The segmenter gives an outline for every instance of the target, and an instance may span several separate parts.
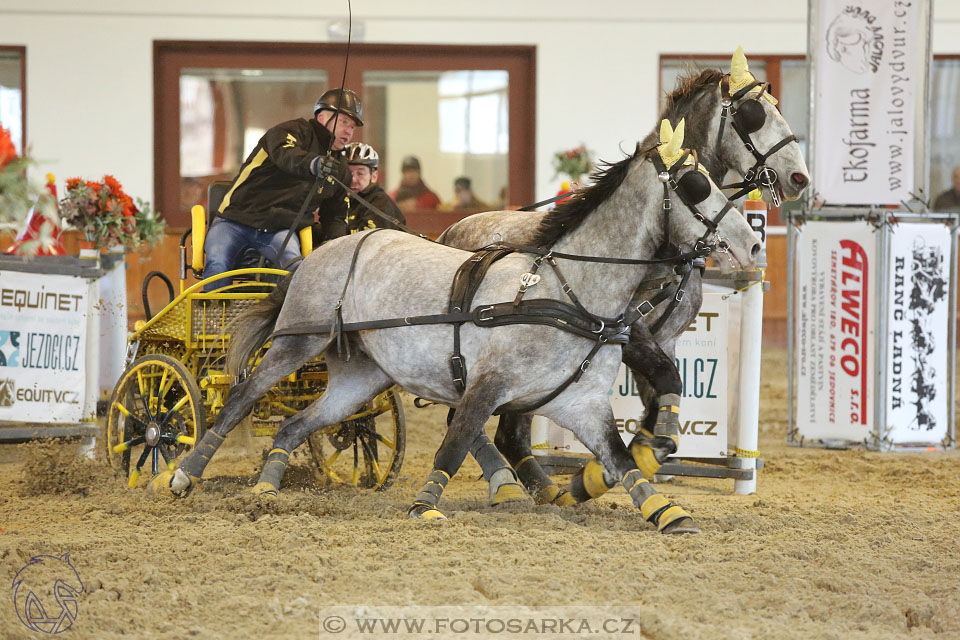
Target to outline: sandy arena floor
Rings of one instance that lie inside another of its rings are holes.
[[[695,515],[704,532],[700,536],[664,537],[643,521],[621,488],[593,503],[563,510],[552,506],[500,512],[488,506],[478,467],[470,459],[448,488],[441,506],[450,518],[444,522],[409,521],[404,512],[424,478],[442,433],[443,410],[407,408],[408,448],[400,480],[384,494],[313,488],[304,456],[287,475],[292,482],[274,502],[260,503],[249,494],[267,438],[239,438],[212,463],[202,488],[184,501],[156,500],[127,487],[102,464],[77,460],[75,445],[21,445],[4,449],[0,466],[0,573],[8,582],[33,555],[68,553],[86,586],[76,621],[64,638],[316,638],[323,607],[339,604],[627,605],[640,616],[643,633],[617,638],[756,638],[761,639],[960,638],[960,451],[898,455],[786,447],[785,353],[765,353],[761,409],[763,470],[757,496],[734,496],[730,480],[683,479],[658,486]],[[0,611],[0,638],[36,638],[16,618],[10,586]]]

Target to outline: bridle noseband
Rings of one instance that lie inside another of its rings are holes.
[[[769,83],[753,82],[743,87],[733,95],[729,95],[729,75],[724,75],[720,83],[721,99],[721,114],[715,152],[719,159],[725,125],[728,115],[732,115],[732,126],[748,150],[756,160],[755,164],[745,173],[743,181],[720,186],[722,189],[731,188],[741,189],[729,199],[735,200],[755,189],[765,187],[770,191],[774,206],[780,206],[782,202],[776,187],[779,177],[774,169],[766,165],[766,160],[791,142],[797,141],[796,136],[792,134],[782,139],[765,153],[759,153],[749,134],[759,131],[765,124],[766,114],[760,102],[764,93],[768,91]],[[759,86],[760,90],[755,97],[749,98],[742,102],[750,92]]]

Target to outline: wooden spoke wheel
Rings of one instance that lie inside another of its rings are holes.
[[[394,482],[402,464],[405,446],[405,421],[399,395],[396,390],[391,389],[379,395],[348,421],[319,430],[310,436],[308,444],[319,471],[318,477],[329,484],[346,484],[361,488],[384,490]]]
[[[129,486],[135,487],[145,465],[149,464],[150,473],[155,476],[162,470],[175,468],[175,460],[194,447],[205,432],[205,414],[200,391],[193,377],[182,363],[166,355],[150,354],[135,360],[123,373],[114,389],[108,410],[105,441],[110,465],[127,478]]]

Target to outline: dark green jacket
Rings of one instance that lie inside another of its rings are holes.
[[[255,228],[274,232],[289,229],[316,179],[310,172],[310,163],[316,157],[325,153],[331,140],[331,133],[315,120],[297,119],[276,125],[264,134],[243,164],[230,190],[224,198],[218,212],[220,217]],[[333,237],[347,234],[345,219],[347,210],[344,189],[329,181],[324,181],[297,225],[297,231],[313,223],[312,211],[317,208],[319,221],[324,228],[324,236]],[[349,168],[342,162],[339,179],[349,186],[351,179]]]

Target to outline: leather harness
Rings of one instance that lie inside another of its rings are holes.
[[[592,340],[592,347],[575,371],[556,389],[530,406],[511,410],[523,413],[530,412],[550,402],[581,377],[601,348],[608,344],[625,344],[629,338],[629,327],[672,294],[674,301],[658,325],[683,297],[683,287],[692,269],[691,265],[717,248],[706,243],[709,237],[716,234],[718,224],[732,206],[731,201],[711,220],[704,217],[678,186],[674,176],[683,165],[686,155],[668,170],[654,150],[650,155],[664,184],[664,212],[668,215],[671,208],[669,191],[673,190],[707,229],[692,251],[666,258],[649,260],[573,255],[530,246],[508,243],[498,243],[477,251],[459,267],[453,278],[447,313],[344,323],[342,315],[343,301],[354,273],[360,251],[367,238],[384,229],[374,229],[360,238],[354,251],[345,284],[335,309],[336,314],[334,324],[299,323],[272,332],[269,341],[279,336],[329,334],[335,335],[339,355],[350,358],[349,341],[344,339],[344,333],[408,326],[439,324],[451,324],[453,328],[453,349],[450,361],[451,375],[456,389],[461,393],[466,389],[467,366],[460,349],[460,331],[463,324],[469,322],[479,327],[495,327],[513,324],[536,324],[549,326]],[[632,265],[683,264],[683,275],[675,293],[671,287],[665,287],[651,299],[615,318],[605,318],[589,312],[581,303],[564,277],[557,263],[557,259]],[[473,299],[490,267],[498,260],[514,252],[532,253],[536,256],[529,273],[523,275],[517,294],[513,301],[473,307]],[[535,274],[545,261],[553,270],[571,303],[550,299],[524,299],[524,293],[540,279]]]

